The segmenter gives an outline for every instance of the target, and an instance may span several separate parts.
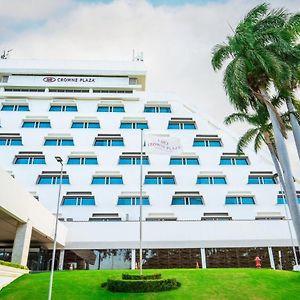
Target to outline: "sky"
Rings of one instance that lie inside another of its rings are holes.
[[[212,70],[210,62],[212,49],[215,44],[224,42],[238,22],[251,8],[262,2],[254,0],[111,0],[0,0],[0,51],[12,49],[11,58],[117,60],[132,60],[132,49],[143,52],[145,64],[147,69],[147,90],[154,92],[171,92],[177,94],[184,102],[198,107],[202,114],[207,114],[219,123],[223,123],[224,117],[234,111],[229,104],[222,85],[222,72],[216,73]],[[271,0],[269,2],[274,9],[283,6],[292,12],[300,11],[300,0]],[[294,171],[300,176],[300,167],[293,141],[289,139],[288,144],[293,160]],[[244,130],[244,126],[235,126],[229,128],[239,136]]]

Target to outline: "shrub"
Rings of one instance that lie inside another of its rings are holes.
[[[147,275],[143,275],[129,274],[123,273],[122,275],[122,279],[125,280],[148,280],[161,279],[161,274],[159,273],[151,274]]]
[[[135,280],[113,279],[108,279],[107,284],[107,289],[113,292],[153,292],[166,291],[175,289],[179,287],[180,287],[180,283],[177,282],[175,278],[171,278],[173,279],[167,279],[145,280]]]
[[[18,264],[5,261],[1,260],[0,261],[0,265],[2,265],[10,267],[17,268],[21,269],[28,270],[28,268],[29,267]]]

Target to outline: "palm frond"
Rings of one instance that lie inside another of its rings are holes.
[[[263,17],[267,14],[269,8],[269,4],[265,3],[263,3],[256,6],[248,12],[244,19],[242,23],[254,24]]]
[[[224,74],[223,84],[226,92],[229,97],[230,102],[234,105],[234,107],[241,111],[246,111],[251,97],[251,91],[248,84],[246,73],[246,66],[244,60],[241,58],[236,58],[230,62],[227,67]]]
[[[248,129],[244,135],[240,138],[238,143],[237,146],[237,153],[243,153],[243,151],[255,137],[259,131],[258,130],[257,128],[250,128],[252,129]]]
[[[212,58],[211,63],[215,71],[221,69],[222,66],[225,60],[229,58],[231,54],[231,50],[229,46],[225,44],[218,44],[213,48],[212,53]]]
[[[264,139],[262,134],[260,131],[256,136],[254,140],[254,149],[257,154],[258,150],[260,150],[263,143],[264,143]]]
[[[296,14],[291,15],[285,27],[285,28],[292,36],[294,41],[295,40],[300,36],[300,13],[296,13]]]
[[[234,113],[228,116],[224,119],[224,124],[229,125],[238,121],[242,122],[247,121],[248,121],[248,117],[249,115],[247,113],[239,112],[238,113]]]

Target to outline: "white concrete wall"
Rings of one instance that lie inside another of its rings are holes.
[[[98,100],[77,100],[78,112],[48,112],[51,100],[29,100],[30,112],[0,112],[1,124],[0,132],[19,132],[22,136],[24,146],[0,147],[5,150],[0,158],[0,163],[3,168],[13,171],[17,179],[30,191],[36,191],[42,203],[51,211],[55,211],[58,185],[36,185],[37,177],[43,171],[59,171],[59,166],[54,157],[60,155],[65,162],[72,151],[94,151],[98,157],[99,165],[65,165],[64,168],[70,176],[71,185],[63,185],[62,196],[68,191],[91,191],[96,198],[96,207],[61,207],[62,216],[80,220],[87,220],[95,212],[119,212],[123,219],[129,213],[129,220],[138,219],[138,207],[120,207],[116,206],[118,196],[123,191],[139,191],[139,166],[127,165],[118,165],[118,159],[122,152],[139,151],[140,147],[140,130],[119,129],[120,121],[125,116],[142,116],[147,118],[150,129],[144,133],[164,133],[180,137],[185,152],[194,152],[199,156],[200,166],[169,166],[169,156],[150,155],[150,166],[144,166],[144,175],[149,171],[171,171],[176,177],[176,185],[145,185],[144,190],[150,197],[151,206],[145,208],[145,214],[152,212],[174,212],[179,219],[199,219],[204,212],[214,212],[227,211],[234,219],[253,219],[258,211],[278,211],[284,214],[284,209],[282,205],[276,205],[276,196],[280,189],[279,185],[247,185],[249,171],[274,171],[273,167],[269,162],[250,151],[248,153],[251,165],[247,166],[219,166],[219,160],[223,152],[235,152],[236,142],[233,138],[221,130],[210,125],[208,121],[195,114],[188,112],[179,103],[169,101],[172,105],[173,114],[150,114],[142,113],[144,102],[148,100],[159,100],[147,94],[142,95],[142,101],[124,101],[126,113],[96,113]],[[205,206],[171,206],[171,199],[175,191],[198,191],[204,196]],[[47,165],[13,165],[14,156],[20,151],[42,151],[46,156]],[[124,180],[124,185],[90,185],[94,171],[120,171]],[[256,205],[250,206],[231,206],[225,205],[225,197],[228,191],[251,191],[255,197]],[[119,133],[124,137],[125,147],[93,147],[94,139],[98,133]],[[228,185],[196,185],[196,178],[200,171],[221,171],[227,177]],[[218,134],[222,139],[224,147],[216,148],[208,148],[192,147],[193,140],[196,134]],[[56,147],[52,146],[43,146],[44,138],[50,133],[67,133],[73,135],[75,146]],[[196,121],[198,126],[198,130],[167,130],[168,121],[172,116],[191,117]],[[101,129],[70,129],[71,123],[75,116],[97,116],[100,121]],[[52,129],[32,128],[21,128],[22,120],[26,116],[48,116],[52,125]]]
[[[30,220],[33,229],[34,229],[43,235],[53,239],[54,233],[55,218],[51,212],[50,212],[40,203],[9,175],[4,170],[0,169],[0,180],[1,184],[0,195],[0,208],[5,210],[9,214],[18,220],[22,223],[26,223]],[[63,224],[59,222],[58,227],[57,241],[60,245],[64,245],[66,237],[67,232],[67,228]],[[5,230],[5,228],[1,228],[1,230]]]
[[[290,246],[292,245],[289,234],[287,221],[195,221],[170,221],[166,222],[143,222],[143,248],[178,248],[243,247]],[[69,231],[66,242],[65,249],[116,249],[139,248],[139,222],[67,222],[66,225]]]
[[[97,105],[103,96],[108,95],[63,93],[58,94],[44,93],[6,93],[1,90],[0,95],[0,102],[8,97],[23,97],[29,100],[30,112],[0,112],[1,132],[21,134],[24,146],[1,147],[0,165],[7,170],[12,170],[17,180],[25,186],[28,191],[36,191],[42,204],[51,211],[55,211],[58,185],[36,185],[37,176],[44,171],[58,171],[60,166],[53,157],[60,155],[66,163],[70,151],[92,151],[97,154],[99,165],[64,165],[65,169],[70,178],[71,185],[63,185],[62,196],[68,191],[91,191],[96,200],[96,206],[61,206],[61,213],[64,218],[72,218],[76,221],[86,221],[95,213],[118,213],[125,220],[127,214],[130,220],[138,220],[140,208],[132,206],[117,206],[118,196],[124,191],[139,191],[139,166],[127,165],[118,165],[118,159],[122,152],[140,151],[140,130],[119,129],[120,121],[125,117],[144,117],[148,120],[149,128],[145,133],[162,133],[180,137],[185,152],[193,152],[199,156],[200,166],[169,166],[169,156],[150,155],[150,166],[144,166],[144,175],[149,171],[171,171],[176,177],[176,185],[144,185],[144,191],[150,198],[151,205],[144,208],[144,217],[150,213],[167,212],[175,214],[179,220],[199,220],[204,212],[227,212],[234,220],[252,220],[246,228],[246,233],[259,224],[270,224],[274,231],[280,232],[282,223],[270,221],[258,223],[254,219],[258,212],[278,212],[285,216],[284,206],[276,204],[276,197],[280,189],[279,185],[247,185],[249,171],[274,171],[272,164],[265,158],[256,154],[250,149],[246,152],[250,161],[250,166],[219,166],[219,160],[223,152],[236,152],[237,138],[232,137],[230,131],[222,125],[218,125],[204,116],[205,112],[196,112],[188,108],[171,95],[154,94],[143,92],[135,92],[131,94],[109,94],[110,98],[123,99],[126,113],[96,113]],[[204,198],[204,206],[172,206],[171,201],[175,191],[199,191]],[[47,165],[16,165],[12,163],[15,155],[20,151],[43,151],[46,157]],[[118,171],[123,175],[124,185],[90,185],[95,171]],[[196,185],[196,178],[200,171],[221,171],[227,177],[228,185]],[[120,133],[124,139],[125,147],[93,147],[94,139],[99,133]],[[225,198],[229,191],[250,191],[255,198],[256,205],[225,205]],[[44,138],[50,133],[67,133],[74,137],[75,146],[69,147],[43,146]],[[225,146],[218,148],[208,148],[192,147],[195,134],[218,134]],[[49,112],[51,100],[58,97],[75,99],[78,107],[78,112]],[[167,130],[168,122],[172,117],[191,117],[197,122],[198,130]],[[101,129],[71,129],[71,121],[76,116],[96,116],[100,121]],[[21,128],[22,119],[26,116],[48,116],[52,125],[52,129]],[[144,104],[148,101],[168,101],[172,108],[172,114],[143,113]],[[99,242],[98,232],[94,224],[81,222],[76,225],[66,224],[76,240],[76,233],[79,228],[95,237],[95,242]],[[76,75],[81,67],[82,74],[89,75],[104,73],[110,74],[123,68],[114,66],[109,73],[107,68],[95,70],[91,65],[77,64]],[[166,225],[170,234],[173,230],[185,232],[186,223],[172,222]],[[215,234],[214,226],[205,229],[208,223],[200,223],[201,230],[211,233],[213,240],[222,238]],[[283,237],[279,239],[267,231],[261,231],[265,240],[285,241]],[[117,236],[112,235],[115,224],[108,223],[103,225],[114,240]],[[234,235],[240,232],[240,227],[231,227],[227,239],[232,241],[230,234]],[[72,69],[67,63],[66,68],[56,69],[62,74],[72,74]],[[11,63],[10,69],[22,73],[22,68]],[[120,73],[127,75],[138,71],[129,68]],[[124,236],[125,241],[130,240],[130,234],[127,230]],[[23,74],[31,66],[26,62]],[[78,235],[77,244],[85,236]],[[119,223],[125,226],[134,226],[130,223]],[[200,103],[209,99],[199,99]],[[231,226],[238,223],[227,223]],[[176,242],[181,243],[179,236]],[[45,69],[45,74],[50,71]]]

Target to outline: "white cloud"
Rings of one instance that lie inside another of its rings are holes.
[[[73,0],[11,0],[0,0],[0,17],[3,18],[8,19],[11,21],[21,21],[28,20],[33,21],[38,20],[42,20],[56,13],[60,12],[60,10],[71,4]]]
[[[190,5],[171,7],[166,6],[154,7],[144,0],[134,1],[119,0],[109,4],[80,4],[66,0],[45,1],[35,0],[21,1],[11,0],[6,7],[6,13],[14,18],[27,18],[23,14],[31,18],[49,18],[43,27],[24,32],[0,47],[14,48],[13,58],[57,58],[80,59],[119,60],[131,60],[132,49],[144,51],[145,63],[148,70],[148,88],[153,91],[173,91],[188,103],[196,104],[201,110],[215,117],[219,122],[223,122],[224,116],[232,112],[222,86],[222,74],[213,72],[210,63],[212,46],[223,41],[232,33],[229,24],[234,27],[247,11],[261,1],[233,0],[223,4]],[[283,5],[292,11],[300,10],[299,0],[287,0]],[[282,1],[273,0],[272,7],[282,7]],[[31,11],[30,7],[22,4],[31,2],[31,7],[37,6],[37,10]],[[16,13],[13,8],[21,5],[25,6]],[[60,16],[55,15],[61,10]],[[43,2],[43,6],[36,4]]]

